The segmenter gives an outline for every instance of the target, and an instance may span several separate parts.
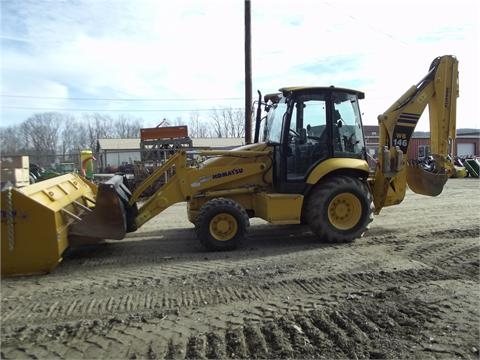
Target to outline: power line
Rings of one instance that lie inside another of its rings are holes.
[[[138,98],[93,98],[71,97],[54,97],[44,96],[24,95],[2,94],[0,96],[6,98],[15,98],[38,99],[66,100],[85,101],[160,101],[196,101],[219,100],[242,100],[242,97],[211,98],[146,98],[142,99]]]
[[[3,109],[26,110],[35,110],[52,111],[56,111],[93,112],[156,112],[193,112],[210,111],[233,110],[243,110],[243,108],[213,108],[191,109],[87,109],[65,108],[56,108],[34,107],[5,106],[2,106]]]
[[[384,31],[382,28],[378,28],[374,26],[370,23],[362,20],[358,17],[353,15],[334,5],[328,1],[326,1],[323,3],[334,9],[334,14],[342,14],[354,21],[361,24],[366,28],[375,33],[380,33],[389,38],[402,44],[403,45],[409,45],[404,41],[402,40],[388,32]]]

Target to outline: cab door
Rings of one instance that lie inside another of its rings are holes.
[[[276,187],[279,192],[290,193],[303,193],[306,187],[305,179],[313,167],[320,162],[332,156],[330,137],[331,130],[327,124],[328,104],[324,93],[315,93],[297,95],[290,103],[288,115],[284,120],[284,132],[281,144],[278,147],[276,158],[277,169],[276,170]]]

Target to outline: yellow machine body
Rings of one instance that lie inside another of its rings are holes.
[[[299,224],[301,221],[301,214],[304,197],[299,194],[287,194],[265,193],[254,194],[253,203],[254,203],[255,215],[273,224]]]
[[[175,203],[186,202],[189,220],[195,224],[195,230],[201,243],[211,250],[227,250],[235,248],[244,237],[251,217],[258,217],[275,224],[308,224],[319,239],[330,242],[347,242],[362,236],[372,219],[372,212],[379,213],[383,207],[400,203],[404,198],[407,186],[418,193],[435,197],[441,192],[453,165],[447,159],[449,146],[455,135],[456,98],[458,94],[458,62],[452,55],[435,58],[426,77],[410,89],[379,117],[380,140],[376,170],[370,172],[366,157],[358,99],[363,99],[364,93],[355,90],[331,87],[281,88],[281,94],[267,95],[262,103],[268,113],[264,118],[257,109],[255,143],[230,150],[177,151],[131,192],[124,185],[122,176],[116,175],[106,182],[96,185],[75,174],[68,174],[18,189],[2,190],[1,219],[2,274],[7,275],[49,272],[57,265],[73,237],[90,239],[123,239],[127,232],[134,231]],[[405,158],[416,123],[427,105],[430,109],[431,145],[434,162],[433,171],[428,171],[418,164],[412,164]],[[167,180],[146,199],[143,194],[168,176]],[[264,119],[263,140],[258,136]],[[325,123],[310,123],[322,118]]]
[[[136,219],[136,226],[139,227],[171,205],[181,201],[188,200],[188,217],[191,222],[195,223],[199,209],[212,198],[227,197],[239,203],[242,207],[251,211],[254,215],[275,224],[300,224],[304,197],[300,194],[280,194],[275,192],[272,182],[272,156],[273,148],[264,143],[243,146],[229,151],[198,151],[199,155],[213,157],[203,162],[201,167],[185,167],[187,153],[181,152],[176,154],[133,193],[130,204],[134,204],[144,190],[171,169],[175,169],[175,175],[140,207],[139,214]],[[326,160],[315,167],[309,176],[306,182],[310,184],[314,184],[330,173],[339,170],[349,170],[362,172],[368,177],[368,164],[365,160],[340,158]]]

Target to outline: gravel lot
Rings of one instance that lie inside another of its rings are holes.
[[[307,228],[298,226],[274,226],[257,219],[252,220],[247,241],[237,251],[215,253],[204,250],[196,240],[192,225],[187,221],[185,203],[174,206],[122,241],[112,241],[70,250],[54,273],[43,276],[4,278],[1,283],[1,358],[63,358],[139,359],[174,358],[349,358],[446,358],[478,359],[480,346],[479,262],[480,206],[480,182],[476,179],[449,179],[443,193],[434,199],[409,192],[401,205],[384,209],[374,220],[367,235],[353,243],[342,245],[322,244],[314,238]]]

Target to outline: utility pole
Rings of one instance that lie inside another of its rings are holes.
[[[252,121],[251,117],[252,113],[252,77],[251,54],[251,0],[245,0],[244,4],[245,26],[245,143],[248,144],[252,143]]]

